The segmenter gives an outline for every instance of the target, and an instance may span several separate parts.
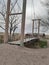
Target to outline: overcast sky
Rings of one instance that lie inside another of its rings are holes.
[[[27,0],[26,15],[26,24],[25,29],[25,33],[32,33],[32,20],[34,17],[37,18],[45,18],[46,20],[47,15],[46,8],[41,4],[41,0]],[[42,29],[39,31],[42,32]],[[34,15],[35,12],[35,17]],[[37,31],[36,29],[35,32]],[[43,0],[43,1],[44,1],[45,0]],[[42,27],[41,26],[41,28],[42,28]],[[47,32],[46,31],[46,33],[47,33]]]

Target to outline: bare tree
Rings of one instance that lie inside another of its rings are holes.
[[[45,17],[41,18],[43,23],[45,23],[43,24],[49,26],[49,0],[41,0],[41,3],[44,9],[44,6],[47,13],[46,17],[47,16],[46,18],[43,18]]]
[[[10,23],[9,25],[10,37],[13,35],[14,35],[15,30],[18,28],[18,24],[21,22],[18,21],[19,17],[20,16],[14,15],[12,16],[10,16],[9,24]],[[0,1],[1,4],[0,5],[2,5],[2,7],[0,13],[2,16],[4,20],[5,23],[6,21],[6,5],[5,0],[3,0],[2,4]],[[15,2],[13,3],[11,2],[10,8],[11,6],[10,12],[13,12],[11,11],[15,12],[15,8],[14,8],[16,4],[17,4],[19,8],[18,12],[21,8],[17,2],[19,0],[15,0]],[[5,30],[4,27],[0,26],[3,30]],[[12,34],[12,32],[13,32],[13,33]]]
[[[42,25],[44,29],[43,30],[44,32],[48,31],[49,27],[49,0],[41,0],[40,2],[43,7],[44,9],[45,7],[46,15],[47,16],[41,17],[41,27]]]

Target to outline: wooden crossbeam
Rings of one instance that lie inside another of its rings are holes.
[[[11,15],[19,15],[23,13],[10,13],[12,14],[8,14]]]
[[[42,19],[32,19],[32,21],[40,20]]]

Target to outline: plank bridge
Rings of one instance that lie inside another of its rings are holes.
[[[26,38],[28,39],[24,39],[23,43],[26,44],[30,43],[33,44],[36,42],[38,42],[39,38]],[[9,44],[14,45],[19,45],[20,47],[21,43],[21,40],[16,41],[8,42]]]

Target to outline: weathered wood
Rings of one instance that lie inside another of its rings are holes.
[[[39,38],[40,28],[40,20],[38,20],[38,36]]]
[[[34,21],[33,19],[32,28],[32,38],[34,34]]]
[[[8,43],[8,33],[9,23],[9,19],[10,7],[10,0],[7,0],[7,8],[6,17],[5,28],[5,32],[4,43]]]
[[[21,15],[23,13],[13,13],[9,14],[10,16],[13,15]]]
[[[25,27],[25,22],[26,10],[26,1],[28,0],[23,0],[23,6],[22,17],[21,28],[21,46],[23,46],[24,37]]]
[[[32,46],[36,45],[36,44],[39,40],[39,38],[26,38],[26,40],[25,38],[23,42],[25,46],[28,45],[26,46],[30,45],[34,45]],[[21,45],[20,41],[21,43],[21,40],[16,41],[8,42],[10,45],[16,45],[20,46]]]

